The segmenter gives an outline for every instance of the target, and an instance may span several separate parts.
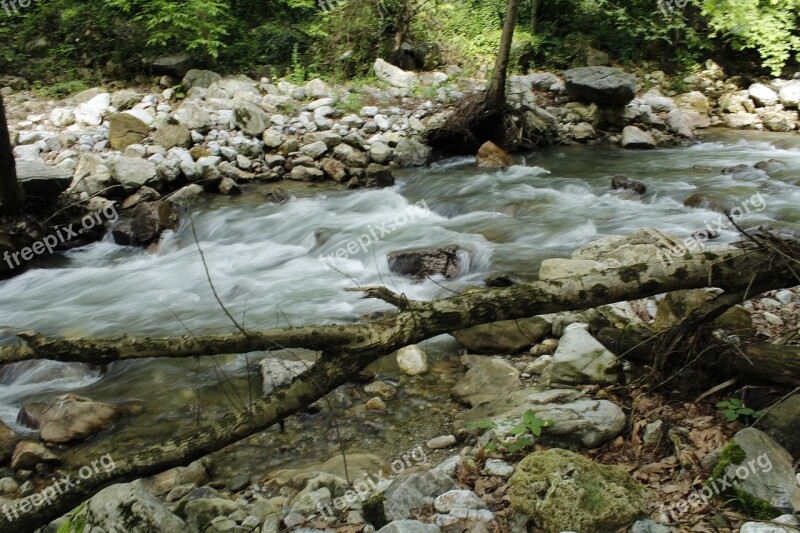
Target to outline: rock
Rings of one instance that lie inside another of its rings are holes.
[[[234,107],[234,120],[238,128],[247,135],[253,137],[260,137],[266,129],[271,126],[271,121],[268,114],[258,106],[250,102],[237,100]]]
[[[377,78],[395,87],[403,89],[409,89],[414,87],[419,84],[419,80],[416,74],[412,72],[407,72],[387,62],[380,58],[376,58],[373,68]]]
[[[568,277],[580,276],[600,271],[605,270],[606,266],[596,261],[590,260],[555,258],[542,260],[538,274],[539,280],[555,280]]]
[[[751,127],[757,123],[758,123],[759,119],[758,115],[753,113],[747,113],[744,112],[740,113],[733,113],[724,116],[724,123],[726,127],[736,129],[743,129]]]
[[[340,183],[346,181],[348,177],[347,169],[344,163],[335,159],[327,157],[329,158],[323,158],[319,163],[322,170],[328,178]]]
[[[521,387],[521,382],[519,378],[519,371],[509,363],[501,359],[480,357],[474,366],[468,370],[466,374],[458,380],[451,391],[452,395],[460,401],[474,407],[491,402],[499,398],[505,397],[508,393]]]
[[[421,166],[427,164],[431,156],[431,148],[415,139],[401,139],[395,147],[394,160],[400,167],[404,167]]]
[[[432,504],[435,497],[445,492],[457,488],[452,478],[442,471],[430,470],[432,471],[412,473],[406,476],[395,478],[385,491],[383,504],[385,517],[387,521],[407,519],[412,516],[412,512],[428,504]]]
[[[617,357],[591,336],[586,324],[572,324],[566,328],[565,334],[561,339],[553,357],[552,363],[549,368],[549,377],[551,382],[576,385],[583,384],[612,384],[618,381],[618,369],[619,361]]]
[[[11,469],[16,470],[24,469],[27,470],[33,470],[39,464],[54,464],[60,461],[56,455],[39,443],[27,441],[20,441],[16,446],[13,453],[11,461]]]
[[[269,357],[260,361],[258,365],[263,381],[263,390],[265,396],[271,393],[280,386],[286,384],[312,366],[313,361],[304,361],[280,359],[276,357]]]
[[[661,420],[657,420],[646,425],[643,436],[643,443],[646,447],[655,448],[662,440],[664,436],[664,422]]]
[[[793,515],[787,514],[779,517],[769,522],[745,522],[740,528],[739,533],[795,533],[800,525],[800,521]]]
[[[93,401],[84,397],[68,394],[57,397],[44,409],[40,418],[40,437],[44,442],[61,443],[83,440],[111,427],[121,415],[120,410],[111,405]]]
[[[183,515],[189,529],[175,530],[176,531],[192,531],[205,532],[215,518],[219,516],[226,516],[237,510],[239,506],[236,502],[223,498],[205,498],[189,501],[183,508]],[[153,531],[161,531],[158,528]]]
[[[12,495],[16,493],[19,489],[19,485],[13,478],[9,477],[5,477],[0,480],[0,495]]]
[[[199,198],[204,191],[201,185],[195,184],[191,184],[183,187],[170,195],[166,199],[171,205],[185,207],[189,205]]]
[[[639,520],[633,523],[629,529],[630,533],[673,533],[673,530],[669,527],[655,522],[649,519],[642,520]]]
[[[440,533],[441,529],[436,524],[426,524],[417,520],[394,520],[377,531],[377,533]]]
[[[365,178],[365,186],[378,188],[387,187],[394,185],[395,179],[391,169],[389,166],[381,165],[374,163],[370,163],[366,169]]]
[[[721,492],[725,492],[723,479],[735,487],[740,500],[743,492],[750,501],[746,503],[747,508],[763,511],[761,515],[773,513],[771,517],[793,512],[792,495],[797,485],[791,457],[788,452],[766,434],[755,428],[745,428],[737,433],[723,450],[713,470],[712,476],[713,482],[719,481]]]
[[[593,102],[602,107],[621,107],[626,105],[635,97],[636,89],[636,77],[613,67],[595,66],[591,67],[584,67],[567,70],[564,74],[565,86],[568,93],[573,99],[588,102]]]
[[[183,78],[191,68],[193,61],[190,55],[185,53],[178,53],[174,54],[169,54],[143,60],[143,62],[147,65],[157,74],[164,74],[174,76],[177,78]]]
[[[797,439],[797,435],[800,435],[800,419],[797,415],[800,410],[800,393],[796,393],[778,403],[759,419],[759,425],[760,429],[781,445],[796,459],[800,458],[800,440]]]
[[[551,325],[546,319],[539,317],[528,318],[496,322],[452,332],[457,341],[473,352],[491,354],[509,354],[521,351],[538,341],[550,333]]]
[[[779,100],[778,94],[767,86],[760,83],[755,83],[750,86],[748,90],[750,98],[759,106],[763,107],[766,106],[771,106],[777,104]]]
[[[427,355],[421,348],[415,345],[411,345],[402,348],[397,351],[396,357],[397,363],[401,371],[408,375],[417,375],[428,371],[429,367]]]
[[[324,175],[323,171],[318,168],[300,165],[298,165],[293,167],[290,173],[286,176],[290,179],[302,181],[319,181],[323,179]]]
[[[328,146],[322,141],[318,141],[311,144],[301,146],[300,151],[301,153],[310,157],[314,159],[318,159],[328,150]]]
[[[593,260],[611,267],[615,267],[643,262],[653,262],[660,259],[662,254],[671,252],[674,247],[682,246],[682,241],[675,237],[654,228],[642,228],[626,236],[608,236],[586,244],[571,254],[573,259]]]
[[[345,143],[340,143],[333,150],[333,157],[342,162],[349,168],[363,168],[367,166],[368,162],[367,155],[363,152]]]
[[[457,245],[439,248],[422,248],[389,252],[387,256],[390,271],[396,274],[413,278],[417,280],[421,280],[429,276],[441,275],[448,280],[455,279],[461,272],[461,266],[458,254],[460,249]]]
[[[775,109],[763,109],[761,114],[761,118],[764,125],[769,131],[782,132],[789,132],[796,128],[795,124],[798,120],[798,113],[795,111],[783,111]]]
[[[286,140],[284,135],[278,130],[272,128],[265,130],[262,136],[262,140],[267,148],[276,148],[281,146],[284,142]]]
[[[212,122],[210,114],[203,107],[200,103],[190,102],[184,102],[173,115],[175,120],[181,125],[191,130],[196,130],[202,133],[208,131]]]
[[[10,429],[0,420],[0,465],[4,465],[10,460],[19,439],[15,432]]]
[[[237,182],[229,177],[223,177],[218,184],[218,188],[221,194],[228,195],[241,195],[241,190]]]
[[[515,467],[501,460],[495,459],[487,459],[485,463],[484,474],[506,478],[510,477],[514,473]]]
[[[510,154],[490,141],[486,141],[479,149],[476,156],[476,160],[477,166],[487,168],[506,168],[513,165],[514,161]]]
[[[586,122],[582,122],[575,125],[571,128],[571,133],[574,139],[578,141],[585,141],[596,137],[596,131],[592,125]]]
[[[17,178],[20,186],[26,196],[43,199],[48,202],[53,201],[63,192],[69,187],[72,180],[72,173],[58,168],[43,164],[34,162],[16,160],[16,167]]]
[[[369,151],[370,159],[374,162],[380,164],[385,164],[389,162],[392,158],[393,152],[389,145],[381,142],[377,142],[372,144]]]
[[[796,109],[800,106],[800,81],[793,81],[782,88],[779,93],[780,103],[787,108]]]
[[[221,80],[222,76],[212,71],[196,69],[189,69],[184,76],[181,83],[187,90],[193,87],[209,88],[214,83]]]
[[[694,124],[690,117],[685,114],[681,109],[674,109],[667,114],[666,121],[667,126],[670,131],[675,134],[687,138],[694,138],[693,130]]]
[[[307,82],[304,87],[305,93],[308,98],[316,99],[329,97],[331,93],[330,87],[322,80],[318,78],[316,78]]]
[[[201,459],[191,463],[185,467],[176,467],[146,479],[140,480],[141,485],[146,491],[155,496],[162,496],[168,493],[179,487],[192,487],[185,491],[184,495],[189,493],[193,489],[208,482],[208,469],[206,463],[210,462],[206,459]]]
[[[188,147],[192,145],[191,132],[187,127],[180,124],[166,123],[161,125],[153,136],[153,142],[167,150],[176,147]]]
[[[468,490],[451,490],[436,497],[434,501],[434,509],[441,513],[450,513],[453,509],[474,510],[487,508],[485,502],[473,492]]]
[[[146,492],[138,482],[113,485],[102,490],[92,497],[71,519],[73,524],[83,524],[86,530],[109,531],[123,530],[132,533],[149,533],[155,531],[188,531],[186,523],[168,510],[158,499]]]
[[[644,183],[636,180],[632,180],[622,175],[616,175],[612,177],[611,185],[612,189],[617,190],[623,189],[624,190],[631,190],[638,194],[642,194],[646,193],[647,188]]]
[[[770,324],[776,326],[784,326],[784,321],[778,316],[773,313],[769,312],[764,312],[762,315],[765,321]]]
[[[621,145],[626,148],[641,149],[647,149],[654,148],[656,144],[655,140],[650,133],[642,130],[635,126],[630,125],[623,128],[621,139]]]
[[[178,226],[178,217],[172,206],[172,202],[160,201],[141,203],[134,208],[128,217],[127,223],[117,224],[114,228],[113,235],[117,244],[146,246],[158,240],[164,230],[175,230]]]
[[[120,157],[114,161],[111,173],[116,182],[122,185],[127,192],[132,192],[137,190],[148,183],[157,179],[157,173],[155,164],[147,160],[135,158]]]
[[[102,93],[95,96],[89,100],[77,106],[74,115],[75,121],[84,124],[91,126],[96,126],[101,124],[103,119],[103,115],[109,107],[111,103],[111,97],[109,93]]]
[[[453,447],[457,441],[456,437],[453,435],[444,435],[442,436],[436,437],[430,440],[426,444],[426,446],[431,449],[445,449]]]
[[[397,395],[397,389],[391,385],[379,380],[375,380],[364,387],[364,392],[368,394],[381,396],[385,399],[391,399]]]
[[[627,526],[634,520],[646,514],[646,509],[638,488],[623,468],[598,464],[578,454],[566,450],[552,449],[544,452],[535,452],[521,461],[509,481],[509,497],[513,508],[526,514],[538,527],[550,531],[578,530],[582,533],[612,533]]]
[[[367,409],[371,410],[380,411],[384,411],[387,407],[385,403],[381,398],[377,397],[373,397],[368,400],[365,405]]]
[[[147,125],[136,117],[127,113],[115,113],[109,117],[109,142],[112,148],[116,150],[123,150],[130,145],[141,142],[148,134],[149,129]]]

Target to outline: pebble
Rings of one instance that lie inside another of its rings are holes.
[[[763,317],[765,321],[772,325],[779,326],[783,326],[784,324],[783,320],[778,316],[772,313],[768,312],[764,312]]]
[[[484,472],[489,475],[507,478],[511,476],[514,471],[514,467],[504,461],[496,459],[488,459],[485,465]]]
[[[380,411],[386,410],[386,405],[382,399],[378,397],[374,397],[369,399],[366,403],[366,407],[371,410]]]
[[[456,437],[453,435],[443,435],[432,439],[427,442],[427,447],[431,449],[444,449],[449,448],[455,445],[457,441]]]

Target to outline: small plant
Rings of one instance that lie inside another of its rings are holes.
[[[531,410],[527,410],[523,415],[520,423],[509,430],[508,435],[516,437],[512,443],[502,443],[494,439],[485,445],[484,449],[490,452],[499,450],[504,451],[509,454],[514,454],[527,447],[533,446],[535,442],[532,438],[525,437],[522,435],[529,433],[536,437],[541,436],[543,428],[551,426],[553,422],[548,420],[544,420],[537,417],[535,412]],[[485,418],[465,424],[466,429],[493,429],[497,427],[495,423],[489,418]]]
[[[358,114],[363,106],[362,98],[359,94],[355,93],[349,93],[345,99],[341,100],[336,103],[336,107],[344,112],[349,113]]]
[[[301,62],[298,45],[296,42],[293,46],[292,51],[291,64],[289,77],[291,82],[295,84],[300,84],[306,81],[306,77],[307,75],[305,66]]]
[[[748,416],[755,418],[761,417],[762,412],[754,410],[745,406],[741,399],[731,398],[730,399],[717,403],[716,406],[727,419],[732,422],[736,420],[741,416],[743,417]]]

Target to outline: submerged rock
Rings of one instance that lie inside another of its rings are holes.
[[[630,179],[622,175],[616,175],[612,177],[611,185],[613,190],[621,190],[619,189],[631,190],[639,194],[644,194],[647,190],[647,186],[642,182]]]
[[[629,475],[622,468],[598,464],[578,454],[566,450],[553,449],[543,452],[535,452],[521,461],[509,481],[509,495],[512,507],[524,513],[539,527],[548,531],[579,531],[583,533],[612,533],[631,524],[636,519],[646,514],[646,508],[639,490]]]
[[[426,372],[429,368],[428,358],[426,353],[417,345],[412,345],[401,348],[397,353],[396,358],[399,367],[401,371],[408,375],[417,375]]]
[[[509,363],[501,359],[481,357],[476,357],[474,366],[455,384],[451,392],[456,399],[473,407],[488,403],[505,396],[512,391],[520,387],[519,371]]]

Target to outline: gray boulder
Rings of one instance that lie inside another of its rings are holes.
[[[254,137],[260,137],[267,128],[271,126],[271,121],[268,114],[258,106],[250,102],[242,101],[236,101],[234,108],[234,118],[236,125],[240,129],[247,135]]]
[[[189,88],[196,87],[207,88],[213,83],[222,79],[222,76],[212,71],[196,69],[190,69],[183,78],[182,85],[188,90]]]
[[[641,149],[647,149],[654,148],[656,144],[655,140],[649,132],[644,131],[633,125],[629,125],[623,129],[620,143],[624,148]]]
[[[755,83],[749,86],[748,91],[751,99],[758,105],[762,107],[774,105],[779,102],[779,97],[777,93],[767,86],[760,83]]]
[[[460,249],[457,245],[439,248],[424,248],[389,252],[387,258],[390,271],[396,274],[420,280],[428,276],[440,275],[449,280],[456,278],[461,272],[461,263],[458,253]]]
[[[187,524],[177,516],[172,513],[156,498],[144,490],[138,482],[113,485],[104,489],[91,498],[81,510],[70,520],[75,524],[83,524],[99,531],[116,531],[121,528],[125,531],[131,533],[150,533],[154,531],[188,531]]]
[[[142,61],[147,65],[157,74],[165,74],[173,76],[177,78],[182,78],[192,66],[193,61],[190,55],[185,53],[176,53],[147,59]]]
[[[452,332],[457,341],[473,352],[489,354],[511,354],[516,353],[539,341],[550,333],[551,326],[547,320],[541,317],[531,317],[527,318],[490,323]]]
[[[574,99],[587,102],[593,102],[602,107],[620,107],[628,104],[636,95],[636,77],[632,74],[626,73],[617,68],[601,66],[593,67],[584,67],[567,70],[564,74],[566,89],[569,95]]]
[[[41,198],[49,202],[56,198],[67,189],[72,181],[72,174],[68,171],[40,163],[18,160],[16,162],[16,169],[18,181],[22,190],[26,196]]]
[[[505,396],[522,385],[519,379],[519,371],[509,363],[501,359],[476,356],[474,360],[474,364],[463,377],[458,380],[450,393],[459,400],[473,407],[479,406]]]
[[[395,87],[403,89],[408,89],[414,87],[419,84],[419,80],[416,74],[412,72],[407,72],[391,64],[380,58],[376,58],[374,65],[374,71],[377,77],[383,81]]]
[[[156,165],[148,160],[136,158],[119,157],[113,164],[112,175],[116,182],[122,185],[127,192],[133,192],[157,177]]]
[[[797,416],[800,411],[800,393],[795,393],[777,404],[759,419],[759,428],[784,447],[795,459],[800,458],[800,441],[797,437],[800,433],[800,417]]]
[[[445,492],[456,488],[454,480],[444,472],[433,470],[425,472],[419,472],[394,479],[385,492],[383,504],[386,521],[408,519],[412,517],[412,512],[421,508],[427,504],[432,504],[435,497]]]
[[[431,155],[431,148],[415,139],[402,139],[396,145],[394,159],[400,167],[422,166],[428,163]]]
[[[566,330],[560,341],[553,357],[552,362],[546,374],[552,383],[560,383],[572,385],[589,384],[610,384],[618,382],[618,371],[619,361],[616,355],[609,351],[588,332],[588,324],[571,324]]]
[[[781,89],[779,94],[780,102],[787,108],[797,109],[800,105],[800,80],[789,83]]]

